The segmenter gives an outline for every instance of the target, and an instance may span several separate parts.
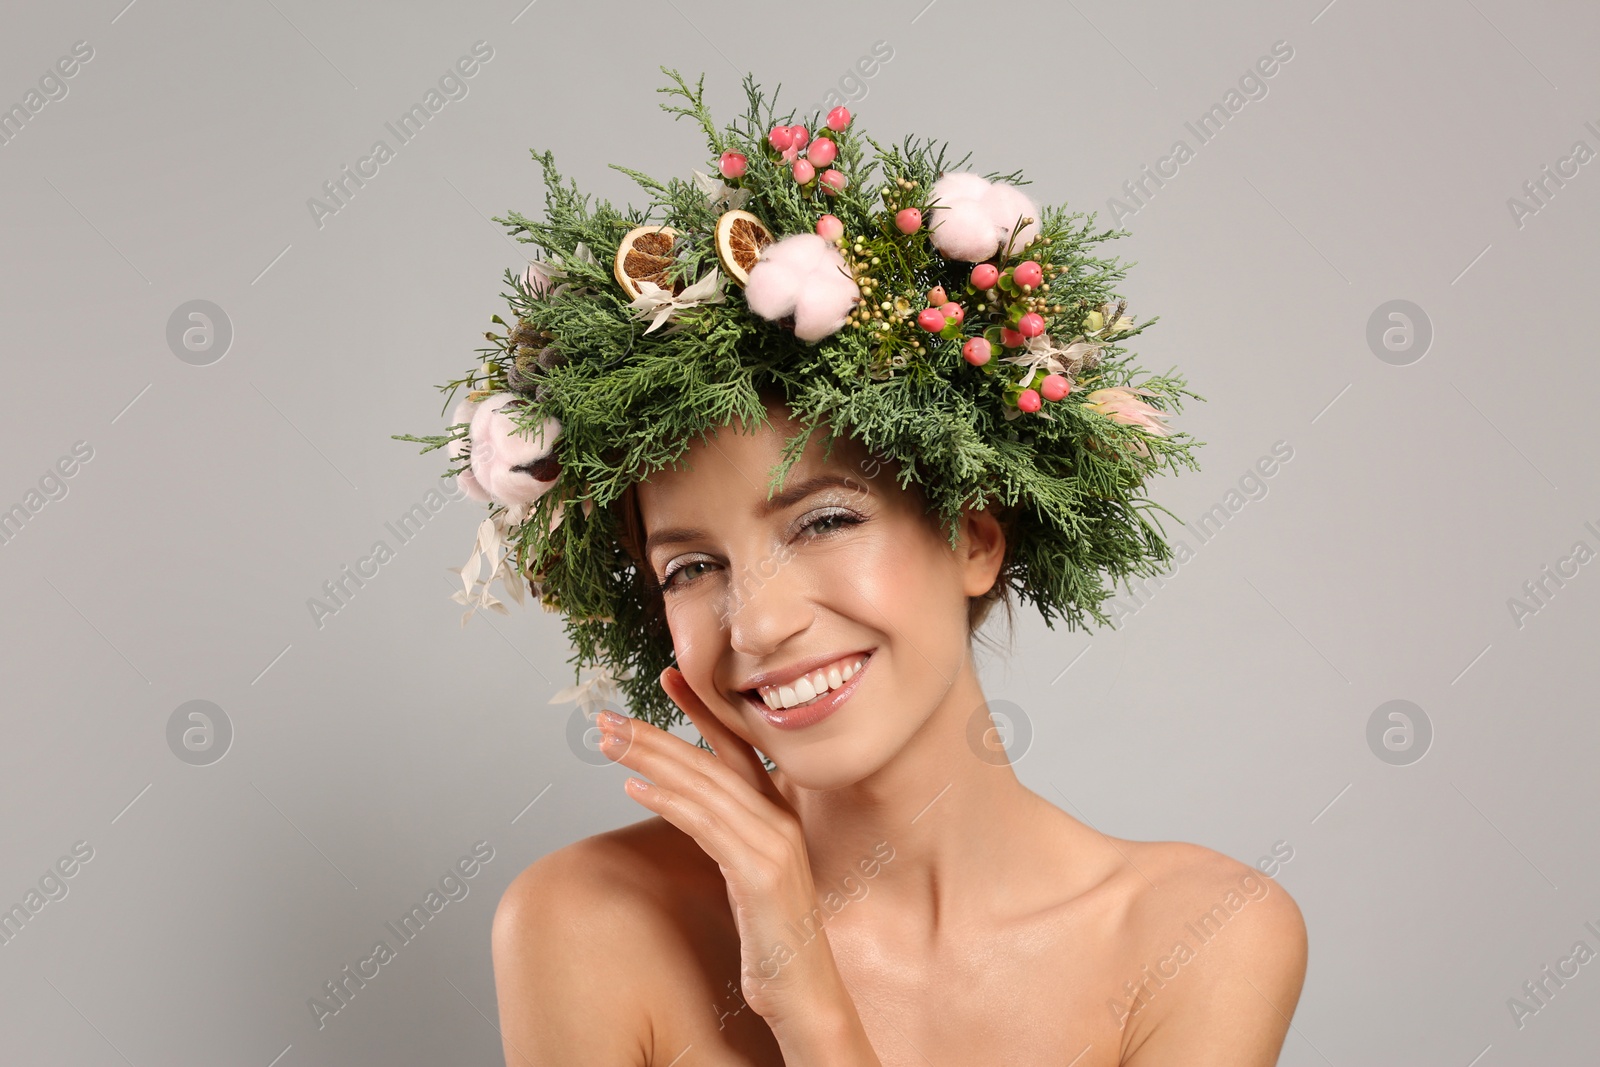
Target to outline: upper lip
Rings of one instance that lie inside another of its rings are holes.
[[[784,685],[827,665],[853,656],[864,657],[871,654],[873,649],[822,654],[804,659],[785,667],[752,675],[741,684],[740,691],[756,690],[764,686]]]

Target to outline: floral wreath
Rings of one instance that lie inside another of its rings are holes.
[[[761,389],[779,388],[802,432],[787,442],[768,489],[775,492],[813,434],[856,439],[878,458],[896,461],[902,485],[917,484],[955,542],[962,508],[998,507],[1011,519],[1000,578],[1051,625],[1109,624],[1101,606],[1116,582],[1159,573],[1172,555],[1144,494],[1146,477],[1162,469],[1195,468],[1193,439],[1167,423],[1190,392],[1181,376],[1143,374],[1122,345],[1158,319],[1136,323],[1112,288],[1126,273],[1116,260],[1094,256],[1096,245],[1127,231],[1093,231],[1094,216],[1034,203],[1019,174],[978,174],[946,160],[947,144],[914,137],[887,146],[860,132],[849,109],[782,117],[749,75],[743,83],[749,107],[739,121],[719,128],[703,101],[703,88],[667,68],[665,112],[700,125],[714,171],[660,180],[616,164],[652,197],[647,208],[621,210],[563,181],[549,152],[533,151],[547,190],[542,221],[513,212],[495,220],[540,253],[523,271],[505,271],[509,319],[496,314],[478,365],[440,390],[467,389],[443,434],[393,437],[445,449],[466,495],[489,505],[453,599],[474,611],[508,609],[489,589],[495,581],[520,605],[526,591],[564,618],[575,674],[594,666],[590,679],[557,695],[589,706],[606,693],[624,696],[632,713],[665,728],[684,719],[655,681],[674,656],[658,585],[640,560],[618,504],[629,486],[676,462],[693,440],[735,420],[766,424]]]

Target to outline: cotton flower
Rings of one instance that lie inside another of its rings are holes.
[[[1015,186],[1001,182],[992,183],[971,172],[946,173],[934,183],[930,195],[929,227],[931,239],[936,249],[948,259],[976,262],[991,258],[1011,240],[1011,248],[1020,248],[1040,232],[1040,211],[1031,198]],[[1021,217],[1034,220],[1018,228]]]
[[[838,331],[861,294],[838,249],[815,233],[792,234],[765,247],[750,272],[744,295],[751,310],[769,321],[793,314],[795,336],[813,343]]]
[[[1096,390],[1088,394],[1084,405],[1118,423],[1134,426],[1146,433],[1156,436],[1167,436],[1173,431],[1164,422],[1170,415],[1148,404],[1138,397],[1155,395],[1152,391],[1143,388],[1111,387]],[[1140,454],[1147,455],[1147,450],[1140,444]]]
[[[462,469],[457,476],[457,483],[471,500],[487,503],[490,498],[476,478],[470,466]],[[455,408],[451,417],[451,425],[463,423],[471,423],[475,405],[471,401],[463,399]],[[447,447],[452,460],[459,460],[467,447],[468,437],[454,439]]]
[[[548,417],[529,434],[518,433],[515,422],[504,409],[509,402],[523,400],[513,392],[501,392],[479,401],[470,419],[470,471],[477,485],[494,503],[523,510],[555,484],[559,469],[554,457],[554,444],[560,433],[560,421]]]

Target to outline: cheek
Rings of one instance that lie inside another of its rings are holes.
[[[885,535],[859,538],[846,554],[828,562],[829,603],[881,632],[891,641],[900,636],[915,648],[932,657],[935,648],[965,637],[965,597],[956,574],[953,555],[941,545],[929,544],[923,539],[886,531]]]
[[[676,664],[692,688],[713,712],[717,719],[747,741],[752,740],[742,728],[738,714],[727,706],[729,699],[716,688],[712,679],[720,658],[724,656],[728,639],[723,625],[716,612],[707,606],[708,603],[687,603],[667,609],[667,619],[677,657]]]

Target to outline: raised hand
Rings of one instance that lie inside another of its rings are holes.
[[[625,787],[631,797],[693,838],[721,869],[741,944],[742,993],[747,1004],[764,1018],[785,1047],[871,1050],[823,932],[805,942],[795,936],[818,903],[799,816],[777,788],[756,750],[725,727],[698,697],[675,666],[662,672],[661,685],[710,745],[712,753],[646,722],[607,712],[598,717],[606,755],[649,779],[629,777]],[[837,1062],[870,1063],[876,1059],[854,1059]]]

